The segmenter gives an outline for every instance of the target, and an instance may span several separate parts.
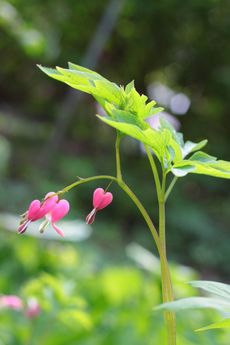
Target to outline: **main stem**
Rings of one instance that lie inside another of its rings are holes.
[[[146,144],[145,147],[146,151],[152,171],[155,183],[159,208],[159,237],[161,246],[160,255],[161,269],[162,291],[163,303],[173,301],[174,298],[169,267],[167,260],[166,242],[165,227],[165,202],[171,190],[170,188],[166,193],[166,172],[162,170],[162,183],[161,185],[157,167],[149,147]],[[175,313],[167,311],[164,314],[165,322],[167,330],[168,341],[168,345],[176,345],[176,320]]]
[[[167,255],[166,245],[165,222],[166,219],[165,214],[165,193],[166,175],[163,171],[162,178],[162,184],[161,191],[160,195],[158,199],[159,205],[159,235],[162,248],[166,262],[168,268]],[[169,269],[165,272],[165,263],[161,260],[162,284],[162,292],[163,302],[165,303],[173,301],[173,292],[170,274]],[[176,345],[176,317],[174,312],[164,311],[164,316],[167,329],[168,345]]]
[[[163,302],[168,302],[173,300],[173,293],[170,274],[169,267],[167,261],[166,255],[165,234],[165,176],[161,187],[159,178],[157,170],[155,165],[154,160],[150,160],[150,164],[154,169],[154,176],[156,184],[158,198],[159,204],[159,213],[160,217],[159,235],[148,213],[145,208],[137,197],[134,193],[122,179],[119,148],[120,142],[120,137],[118,133],[115,146],[116,152],[116,163],[117,177],[112,176],[108,175],[102,175],[86,178],[79,178],[78,180],[57,193],[59,195],[67,192],[73,188],[85,183],[96,180],[105,179],[116,182],[121,188],[131,199],[137,207],[144,219],[152,235],[159,253],[161,265],[162,279],[162,288]],[[168,345],[176,345],[176,323],[175,314],[172,312],[165,312],[164,315],[167,329],[168,339]]]

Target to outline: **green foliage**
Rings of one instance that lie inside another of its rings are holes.
[[[107,116],[98,116],[99,119],[124,134],[130,136],[148,146],[152,149],[166,172],[172,172],[175,176],[180,177],[185,176],[189,173],[202,174],[222,178],[230,178],[230,162],[219,160],[199,150],[206,145],[207,140],[203,140],[197,144],[190,141],[184,143],[182,134],[176,132],[172,126],[165,120],[161,120],[160,130],[153,129],[145,120],[148,117],[161,111],[161,108],[154,108],[155,101],[147,103],[147,97],[138,93],[135,89],[133,81],[124,88],[117,85],[109,81],[95,72],[77,65],[70,63],[69,69],[65,69],[58,67],[54,69],[39,66],[41,70],[51,77],[63,82],[72,87],[79,90],[90,94],[97,100],[107,113]],[[194,151],[195,152],[190,158],[182,159]]]
[[[194,287],[199,288],[217,296],[218,297],[195,297],[185,298],[169,303],[165,303],[155,309],[164,309],[176,311],[185,310],[196,308],[202,308],[200,309],[208,308],[215,309],[223,313],[230,314],[230,285],[225,284],[217,282],[209,281],[193,281],[189,283]],[[226,328],[230,328],[230,319],[226,317],[226,319],[216,322],[204,327],[200,328],[196,330],[197,332],[209,330],[213,329]]]
[[[14,311],[0,310],[0,338],[4,345],[19,345],[36,342],[48,345],[56,344],[81,345],[115,345],[119,344],[126,345],[131,339],[133,344],[140,345],[144,343],[161,344],[165,338],[162,314],[151,309],[161,301],[160,267],[158,259],[145,249],[136,245],[129,246],[129,253],[132,260],[125,258],[122,263],[111,258],[111,253],[101,252],[99,248],[94,246],[95,239],[89,240],[88,243],[75,245],[56,241],[45,241],[28,237],[18,238],[17,234],[9,234],[3,231],[0,235],[1,243],[5,243],[1,250],[2,257],[1,264],[1,270],[0,289],[3,294],[11,293],[18,294],[25,302],[30,298],[36,298],[41,306],[41,314],[35,319],[27,319],[22,312]],[[185,318],[178,316],[178,345],[228,345],[228,335],[227,330],[220,333],[214,331],[211,338],[207,332],[194,334],[193,330],[197,325],[197,318],[202,325],[217,321],[217,317],[212,313],[188,310]],[[186,297],[196,292],[193,287],[184,282],[198,277],[197,273],[186,267],[174,265],[171,268],[176,295]],[[23,255],[25,248],[31,249]],[[141,265],[143,269],[137,267]]]
[[[38,66],[41,70],[49,76],[57,80],[61,81],[78,90],[91,94],[105,110],[107,114],[118,121],[130,122],[137,125],[147,127],[147,125],[143,120],[149,116],[162,110],[162,108],[154,108],[156,102],[152,101],[146,104],[148,98],[144,95],[140,95],[136,90],[133,82],[129,83],[125,88],[120,87],[116,84],[111,82],[97,73],[81,66],[69,62],[69,69],[57,67],[54,69]]]
[[[89,116],[95,111],[93,100],[85,99],[76,107],[72,105],[75,116],[70,125],[65,137],[59,144],[60,149],[53,154],[49,163],[53,165],[53,170],[46,169],[41,163],[38,167],[35,163],[42,150],[49,151],[48,138],[57,124],[58,114],[66,101],[68,89],[43,77],[34,67],[36,62],[52,66],[65,64],[68,59],[81,64],[85,53],[108,2],[104,0],[64,1],[40,1],[10,0],[2,0],[0,13],[1,89],[2,108],[0,115],[1,133],[6,136],[11,144],[10,160],[0,185],[0,205],[2,210],[17,212],[23,209],[35,195],[39,198],[48,190],[55,190],[75,179],[76,175],[89,176],[101,172],[102,165],[109,173],[114,167],[112,135],[109,129],[96,123],[95,118]],[[185,92],[191,100],[191,107],[186,115],[178,117],[186,137],[199,141],[204,133],[209,140],[209,151],[215,156],[229,158],[229,134],[230,82],[229,17],[230,1],[188,1],[183,3],[179,0],[145,1],[126,1],[119,19],[97,65],[97,69],[100,73],[124,84],[135,78],[136,88],[144,94],[151,82],[160,82],[178,92]],[[206,274],[212,272],[221,279],[230,279],[228,238],[229,210],[229,190],[222,179],[204,179],[202,175],[191,175],[186,179],[181,178],[174,194],[168,201],[169,255],[178,261],[191,264]],[[150,247],[148,236],[142,228],[134,207],[130,207],[121,193],[118,201],[114,203],[113,209],[117,215],[117,224],[109,233],[114,236],[121,232],[125,238],[137,239]],[[124,139],[122,145],[126,154],[122,157],[130,184],[137,186],[145,161],[135,141]],[[88,207],[87,193],[70,195],[72,207],[77,210],[76,216]],[[146,185],[137,191],[145,205],[151,205],[149,187],[151,180],[146,174]],[[26,49],[37,44],[39,36],[43,39],[43,49]],[[92,151],[95,157],[92,171],[86,167],[92,164]],[[68,112],[65,108],[62,115],[68,119]],[[30,30],[38,32],[37,36],[30,35]],[[91,193],[91,187],[86,187],[85,191]],[[80,166],[82,160],[88,164]]]
[[[230,162],[221,160],[217,160],[217,158],[200,151],[199,151],[194,154],[188,159],[181,161],[183,162],[178,162],[173,166],[172,171],[174,175],[179,177],[187,175],[189,173],[202,174],[221,178],[225,178],[230,179]]]

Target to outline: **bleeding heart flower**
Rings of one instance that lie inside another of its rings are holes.
[[[113,197],[112,193],[104,191],[104,189],[102,188],[98,188],[94,191],[93,196],[93,209],[88,215],[86,218],[86,222],[87,224],[91,224],[94,222],[97,211],[101,210],[106,207],[112,202],[113,198]]]
[[[31,319],[36,317],[41,313],[41,309],[40,305],[37,300],[36,298],[30,298],[27,302],[25,313],[26,316]]]
[[[23,307],[23,303],[20,297],[19,297],[15,295],[2,295],[4,296],[0,296],[0,308],[7,308],[17,310],[21,310]]]
[[[38,220],[45,217],[45,221],[41,225],[39,229],[42,234],[50,222],[54,229],[59,235],[63,237],[64,235],[63,231],[56,226],[56,222],[64,217],[69,211],[70,206],[67,200],[63,199],[59,200],[57,195],[53,192],[49,192],[45,197],[43,203],[38,200],[33,200],[29,206],[28,210],[22,215],[22,219],[18,229],[18,233],[21,234],[25,232],[29,224],[34,221]]]

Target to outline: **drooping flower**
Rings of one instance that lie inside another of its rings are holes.
[[[45,217],[44,221],[41,225],[39,229],[42,234],[50,222],[54,229],[59,235],[63,237],[64,235],[63,231],[57,227],[56,222],[63,218],[69,211],[70,206],[67,200],[63,199],[59,200],[58,196],[54,192],[50,192],[45,196],[44,201],[34,200],[30,203],[28,210],[23,214],[18,230],[19,235],[23,233],[27,230],[28,225],[32,222],[36,221]]]
[[[25,314],[29,319],[34,318],[38,316],[41,312],[41,308],[39,303],[38,302],[36,298],[30,298],[27,302],[26,311],[25,309]]]
[[[14,295],[4,295],[0,296],[0,308],[16,310],[17,311],[23,311],[26,317],[29,318],[33,318],[37,316],[41,313],[41,308],[36,298],[30,298],[24,303],[22,299],[18,296]]]
[[[23,307],[23,303],[20,297],[19,297],[15,295],[2,295],[4,296],[0,296],[0,308],[7,308],[17,310],[21,310]]]
[[[88,215],[86,218],[86,222],[87,224],[91,224],[94,222],[97,211],[101,210],[108,206],[112,201],[113,200],[113,196],[112,193],[108,192],[107,192],[102,188],[98,188],[94,191],[93,196],[93,209]]]

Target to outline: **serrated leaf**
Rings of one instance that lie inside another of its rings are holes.
[[[186,298],[171,302],[162,304],[162,305],[156,307],[155,309],[158,310],[164,309],[174,311],[175,311],[198,308],[208,308],[215,309],[219,311],[230,311],[230,304],[229,302],[218,299],[202,297],[189,297],[191,298]]]
[[[188,283],[196,288],[199,288],[209,292],[223,298],[228,300],[230,304],[230,285],[228,285],[223,283],[211,281],[192,281]]]
[[[226,318],[228,319],[224,319],[218,322],[210,324],[210,325],[200,328],[194,331],[199,332],[213,329],[230,328],[230,318]]]
[[[99,74],[87,68],[69,62],[69,69],[58,67],[54,69],[39,66],[40,69],[49,76],[55,79],[65,83],[75,89],[91,94],[99,103],[110,116],[111,110],[107,103],[110,103],[116,107],[119,111],[124,111],[124,115],[128,112],[139,119],[139,125],[142,121],[141,127],[143,128],[145,124],[145,119],[149,116],[162,110],[162,108],[153,108],[156,102],[154,101],[147,103],[148,99],[146,95],[140,95],[136,90],[133,81],[126,86],[125,89],[112,82],[111,82]]]

